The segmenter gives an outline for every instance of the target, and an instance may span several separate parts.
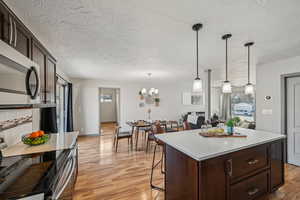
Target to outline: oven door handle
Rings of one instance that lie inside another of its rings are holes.
[[[74,160],[74,157],[71,157],[70,160],[71,163],[72,161],[71,165],[68,176],[67,176],[66,180],[63,184],[60,189],[57,193],[55,191],[56,195],[54,195],[52,199],[59,199],[59,198],[64,191],[71,179],[75,169],[76,164]]]

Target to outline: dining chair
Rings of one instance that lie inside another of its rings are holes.
[[[151,168],[150,185],[152,189],[155,189],[160,191],[164,191],[164,189],[153,184],[153,176],[154,170],[160,163],[161,167],[161,173],[164,174],[163,168],[164,154],[165,149],[164,147],[164,143],[161,141],[155,138],[156,133],[157,134],[161,134],[165,133],[165,129],[163,128],[162,127],[160,123],[158,122],[159,123],[155,123],[152,127],[152,132],[150,133],[149,134],[152,139],[150,139],[156,143],[154,149],[153,159]],[[156,151],[158,147],[162,147],[162,154],[160,159],[156,164],[155,161],[156,155]],[[147,143],[147,148],[149,144],[150,143]],[[148,137],[148,142],[149,140],[149,135]]]
[[[190,125],[188,121],[184,121],[183,124],[183,129],[186,130],[191,130],[191,129]]]
[[[131,150],[133,147],[133,137],[132,132],[120,132],[121,126],[117,126],[115,129],[114,143],[113,141],[113,143],[115,147],[115,151],[117,152],[118,148],[118,143],[120,139],[126,139],[127,137],[128,141],[128,146],[130,142]]]
[[[179,130],[179,125],[178,121],[173,121],[171,120],[167,122],[167,126],[168,124],[169,126],[170,127],[166,126],[167,128],[166,127],[166,132],[178,132]]]

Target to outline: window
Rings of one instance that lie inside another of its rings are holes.
[[[112,97],[113,99],[112,94],[105,94],[100,96],[100,101],[101,103],[106,102],[112,102]]]
[[[250,122],[255,121],[255,96],[251,95],[246,95],[244,92],[244,87],[234,87],[231,96],[231,111],[232,117],[239,117],[243,120],[252,121]]]

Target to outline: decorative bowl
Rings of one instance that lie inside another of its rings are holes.
[[[33,138],[29,136],[32,134],[28,134],[23,136],[22,137],[22,141],[23,143],[28,145],[31,146],[37,146],[43,144],[45,144],[50,139],[50,135],[49,134],[45,134],[41,136]]]

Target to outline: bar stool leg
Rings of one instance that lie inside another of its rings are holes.
[[[153,176],[154,170],[160,163],[161,165],[162,159],[155,164],[156,149],[157,149],[158,144],[156,144],[154,148],[154,151],[152,165],[151,170],[150,185],[152,189],[155,189],[160,191],[164,191],[164,189],[160,187],[154,185],[153,182]]]
[[[165,149],[163,145],[162,147],[162,151],[161,164],[161,173],[164,174],[165,174],[165,172],[163,168],[165,163],[164,160],[165,162],[164,158],[165,154]]]
[[[137,126],[136,133],[136,150],[138,150],[138,140],[139,132],[139,128]]]

